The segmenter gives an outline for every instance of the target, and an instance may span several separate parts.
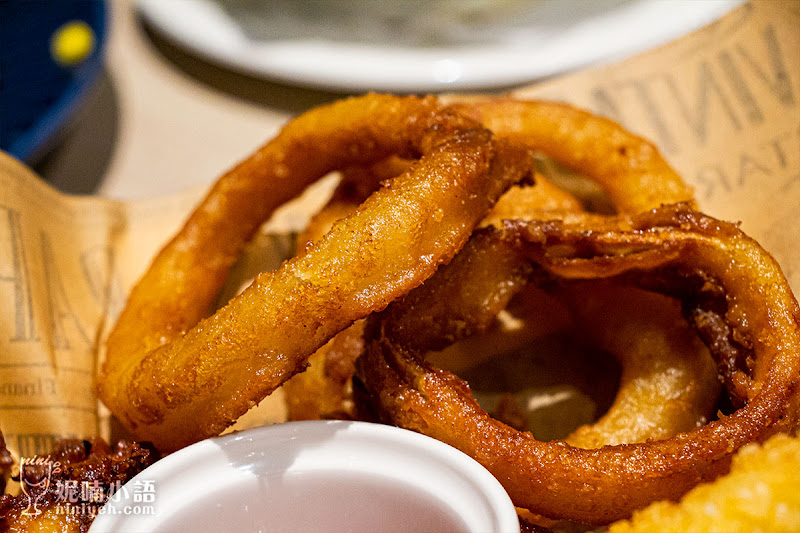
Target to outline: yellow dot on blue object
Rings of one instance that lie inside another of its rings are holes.
[[[94,49],[95,45],[95,34],[89,25],[82,21],[72,21],[66,23],[57,29],[52,35],[50,45],[51,55],[56,62],[63,66],[72,66],[78,64],[88,57]]]

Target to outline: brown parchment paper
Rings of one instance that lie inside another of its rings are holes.
[[[571,102],[618,120],[632,130],[654,140],[670,162],[695,187],[702,210],[720,218],[742,221],[742,228],[776,256],[796,291],[800,291],[800,140],[800,1],[765,1],[747,3],[711,26],[667,45],[619,63],[575,73],[516,91],[517,96],[554,99]],[[59,194],[16,160],[0,153],[0,426],[13,453],[25,457],[45,453],[59,437],[118,436],[107,412],[95,397],[93,383],[105,336],[128,291],[159,247],[176,229],[204,191],[194,190],[181,195],[133,203]],[[292,248],[292,234],[303,226],[307,215],[324,201],[333,182],[326,180],[279,213],[264,229],[237,266],[221,299],[231,296],[242,282],[265,264],[277,266]],[[238,428],[281,421],[285,416],[280,390],[236,423]]]

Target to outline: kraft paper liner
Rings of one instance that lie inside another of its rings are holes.
[[[613,65],[590,69],[516,91],[516,96],[567,101],[616,119],[630,129],[655,141],[666,157],[695,189],[702,209],[717,217],[736,221],[778,259],[796,291],[800,291],[800,231],[796,210],[800,203],[800,31],[800,2],[759,1],[744,5],[712,25],[665,46]],[[20,163],[0,153],[0,426],[13,453],[26,457],[46,453],[56,438],[99,435],[107,439],[123,435],[109,420],[109,412],[97,401],[92,385],[102,356],[104,339],[129,290],[160,246],[173,234],[204,191],[192,190],[176,196],[128,203],[98,198],[65,196],[51,188]],[[220,298],[223,302],[260,267],[278,264],[292,250],[292,236],[326,197],[334,183],[331,178],[309,190],[301,200],[287,207],[266,226],[237,266]],[[237,429],[281,421],[286,416],[279,390],[236,423]]]

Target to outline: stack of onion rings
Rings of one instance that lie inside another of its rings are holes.
[[[269,143],[225,175],[215,185],[172,241],[163,249],[133,291],[106,344],[106,359],[98,379],[98,396],[137,437],[154,442],[161,450],[173,450],[218,433],[306,365],[307,357],[339,331],[416,287],[456,253],[494,202],[510,186],[531,173],[528,152],[494,139],[488,130],[457,113],[442,108],[436,99],[369,95],[317,108],[293,120]],[[239,251],[277,207],[299,194],[306,186],[331,171],[352,165],[376,162],[394,154],[407,158],[421,157],[420,162],[373,194],[354,215],[336,223],[325,238],[278,270],[258,276],[251,286],[212,316],[203,320]]]
[[[291,122],[276,138],[220,179],[177,236],[164,248],[135,289],[107,343],[107,360],[98,379],[99,396],[134,434],[168,452],[218,432],[314,360],[310,370],[286,384],[291,418],[352,417],[367,411],[386,422],[431,435],[471,454],[499,478],[518,506],[551,518],[604,525],[656,500],[678,497],[698,483],[725,473],[732,455],[742,446],[797,427],[799,418],[800,342],[798,305],[774,260],[734,226],[697,213],[691,191],[651,144],[611,121],[562,104],[486,97],[452,98],[447,106],[435,99],[370,95],[315,109]],[[530,283],[543,286],[571,305],[578,319],[595,326],[595,341],[623,359],[623,381],[614,406],[598,423],[580,429],[564,442],[541,442],[490,417],[475,402],[465,381],[424,361],[424,354],[484,330],[520,289]],[[329,206],[317,215],[300,241],[297,256],[272,273],[261,274],[247,290],[209,318],[203,318],[241,249],[274,210],[331,170],[344,170],[345,178]],[[593,179],[607,193],[617,216],[583,213],[578,200],[537,176],[535,185],[513,187],[532,175],[532,151],[538,151]],[[601,300],[623,296],[655,306],[658,312],[628,319],[637,306],[602,308]],[[716,373],[736,410],[704,425],[717,397]],[[611,324],[649,336],[638,344],[622,344],[602,328]],[[681,375],[665,388],[658,372],[674,350],[668,373]],[[354,369],[362,396],[357,403],[349,387]],[[631,405],[664,407],[648,413],[630,412]],[[666,311],[676,301],[686,321],[677,325],[677,308]],[[642,381],[650,388],[626,387]],[[602,321],[591,317],[605,308]],[[649,353],[664,358],[646,362]]]
[[[474,99],[468,104],[452,104],[460,111],[484,121],[498,132],[585,174],[608,191],[618,212],[636,213],[664,203],[691,202],[691,191],[649,142],[630,133],[616,123],[564,104],[534,101],[524,102],[506,99]],[[573,444],[593,447],[666,436],[694,426],[710,414],[718,391],[705,348],[692,341],[692,332],[684,325],[661,326],[656,320],[640,321],[635,327],[649,326],[649,340],[640,343],[639,349],[619,348],[620,343],[606,335],[601,345],[617,344],[612,350],[623,362],[623,382],[614,405],[600,423],[583,428],[569,439]],[[486,261],[472,265],[469,280],[456,278],[440,284],[434,297],[417,306],[406,306],[417,320],[400,320],[410,332],[392,332],[429,349],[437,349],[486,328],[522,285],[527,263],[514,253],[504,255],[502,244],[482,254]],[[362,350],[362,325],[342,333],[312,357],[309,370],[293,378],[284,388],[290,420],[357,417],[349,380],[354,362]],[[553,219],[583,211],[578,200],[537,174],[535,187],[515,186],[504,194],[480,226],[499,224],[503,219]],[[349,213],[369,191],[362,185],[389,178],[404,169],[409,163],[393,157],[370,167],[349,169],[330,204],[312,221],[300,241],[313,240],[327,228],[322,222]],[[490,284],[498,290],[481,293],[476,288]],[[495,275],[496,279],[472,279],[483,274]],[[653,336],[661,338],[661,347],[655,348]],[[552,132],[555,122],[562,125],[555,136]],[[461,331],[443,331],[457,324]],[[581,298],[572,298],[574,305],[581,306]],[[466,288],[472,288],[477,295],[467,295]],[[614,316],[625,315],[614,308]],[[648,335],[646,327],[638,334]]]
[[[491,419],[470,396],[468,386],[455,375],[429,367],[409,338],[396,334],[395,322],[405,301],[398,302],[370,320],[367,348],[357,363],[358,373],[383,421],[431,435],[458,448],[477,459],[503,483],[517,505],[546,516],[600,525],[626,516],[653,501],[676,498],[701,481],[714,478],[727,469],[731,455],[744,445],[795,426],[798,416],[795,396],[800,377],[800,309],[774,260],[734,226],[707,217],[684,206],[669,206],[636,216],[601,220],[508,222],[503,230],[475,235],[490,244],[506,242],[531,263],[539,276],[562,281],[602,278],[682,297],[686,316],[708,339],[713,333],[705,329],[708,321],[727,327],[714,329],[710,350],[722,367],[731,350],[744,355],[749,367],[735,369],[730,394],[743,395],[746,405],[733,413],[691,431],[662,440],[581,450],[562,442],[543,442]]]

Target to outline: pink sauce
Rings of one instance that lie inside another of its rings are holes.
[[[460,516],[434,495],[422,492],[417,488],[388,479],[356,472],[308,473],[292,473],[261,478],[251,485],[224,488],[200,501],[193,501],[189,509],[171,510],[174,514],[155,531],[160,532],[189,531],[193,533],[210,532],[324,532],[328,533],[345,532],[465,532],[470,530]]]

